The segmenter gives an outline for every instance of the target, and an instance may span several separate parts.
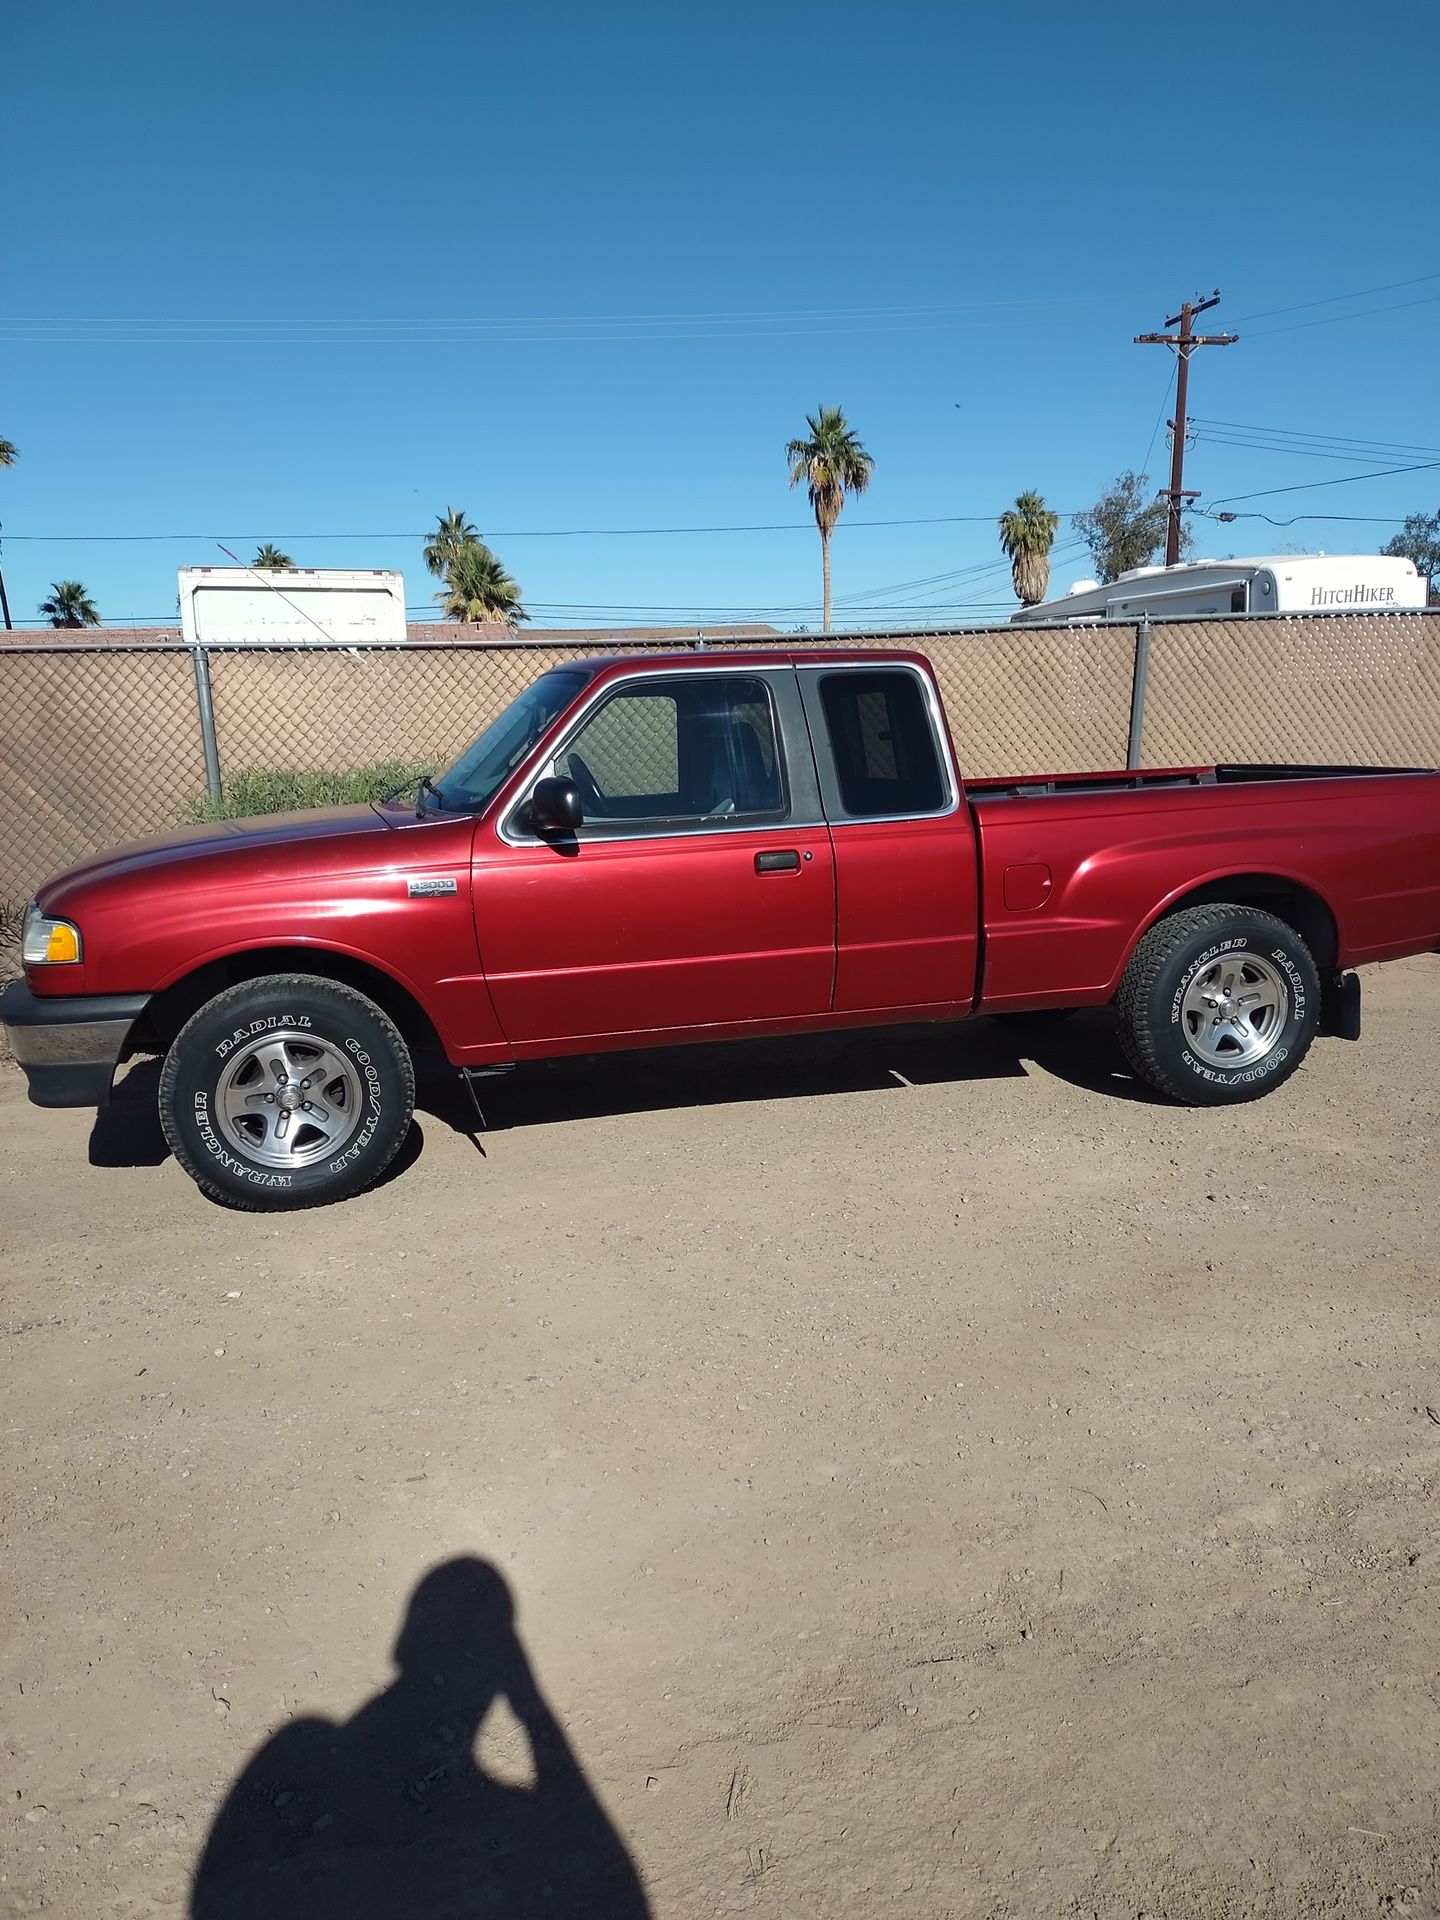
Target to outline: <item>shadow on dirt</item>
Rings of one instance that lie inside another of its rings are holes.
[[[1118,1100],[1145,1101],[1156,1097],[1134,1080],[1123,1061],[1108,1010],[1083,1011],[1057,1025],[985,1020],[948,1027],[895,1027],[831,1034],[595,1055],[531,1064],[475,1084],[484,1126],[462,1081],[444,1061],[417,1061],[417,1108],[480,1144],[486,1132],[582,1119],[738,1103],[793,1099],[1027,1076],[1027,1062],[1074,1087]],[[89,1143],[90,1164],[105,1167],[156,1166],[170,1156],[156,1112],[159,1063],[142,1059],[118,1083],[111,1104],[98,1112]],[[402,1176],[423,1151],[423,1133],[417,1123],[379,1184]]]
[[[109,1105],[97,1109],[88,1146],[89,1164],[99,1167],[139,1167],[159,1165],[171,1156],[163,1134],[156,1106],[161,1063],[149,1058],[136,1061],[115,1086]]]
[[[283,1726],[249,1761],[214,1820],[192,1887],[190,1920],[452,1920],[527,1920],[528,1916],[584,1915],[589,1920],[646,1920],[650,1910],[627,1850],[599,1804],[555,1714],[541,1692],[514,1624],[513,1599],[499,1571],[481,1559],[457,1558],[434,1568],[416,1587],[395,1650],[398,1677],[344,1724],[311,1717]],[[531,1785],[516,1785],[486,1770],[474,1752],[482,1724],[498,1701],[508,1704],[528,1743]]]
[[[160,1122],[157,1103],[161,1063],[151,1057],[136,1061],[115,1086],[110,1104],[97,1110],[88,1145],[89,1165],[110,1168],[134,1168],[158,1166],[171,1157]],[[396,1155],[374,1186],[383,1186],[402,1176],[423,1152],[424,1134],[420,1123],[414,1123]],[[475,1125],[472,1108],[470,1131]]]
[[[528,1065],[475,1084],[487,1132],[573,1120],[735,1103],[803,1098],[1027,1076],[1027,1062],[1070,1085],[1118,1100],[1147,1101],[1156,1097],[1134,1080],[1123,1061],[1109,1010],[1086,1011],[1058,1024],[1032,1026],[989,1019],[950,1027],[894,1027],[833,1034],[587,1056]],[[475,1107],[453,1071],[443,1068],[423,1079],[419,1099],[424,1109],[460,1132],[476,1131]]]

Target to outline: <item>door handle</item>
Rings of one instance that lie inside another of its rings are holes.
[[[800,852],[793,850],[757,852],[754,862],[755,870],[759,873],[780,872],[798,870],[801,864]]]

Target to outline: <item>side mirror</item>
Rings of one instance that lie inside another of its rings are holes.
[[[569,778],[553,776],[539,780],[532,792],[529,805],[529,822],[533,831],[541,835],[573,833],[583,822],[583,812],[576,783]]]

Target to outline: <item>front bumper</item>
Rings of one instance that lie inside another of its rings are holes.
[[[103,1105],[109,1099],[114,1072],[134,1023],[148,1003],[150,995],[87,995],[44,997],[35,995],[24,980],[17,980],[0,993],[0,1020],[7,1028],[10,1045],[27,1078],[29,1098],[36,1105],[49,1108]]]

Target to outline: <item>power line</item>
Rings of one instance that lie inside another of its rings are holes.
[[[792,622],[815,609],[808,603],[693,606],[676,603],[563,603],[529,600],[529,611],[555,618],[558,624],[604,624],[603,615],[668,614],[668,625],[687,625],[727,618],[738,622],[780,619]],[[918,606],[953,614],[1008,610],[1009,601],[914,602],[851,607],[858,595],[842,603],[834,625],[859,626],[864,618],[878,620],[889,614],[912,611]],[[1303,523],[1397,526],[1403,516],[1303,513],[1282,518],[1254,510],[1226,517],[1236,521],[1257,520],[1281,528]],[[164,613],[112,616],[105,625],[112,631],[128,626],[178,629],[178,617],[173,609]],[[454,625],[436,617],[436,609],[426,603],[404,608],[417,624],[444,626]],[[47,630],[51,624],[48,619],[23,617],[13,623],[18,630]],[[1051,558],[1073,557],[1085,544],[1075,540],[1053,549]],[[1210,508],[1191,509],[1196,518],[1218,518]],[[1007,563],[999,562],[985,570],[998,571]]]
[[[1137,472],[1148,475],[1150,457],[1176,380],[1177,367],[1172,367],[1167,374],[1167,379],[1144,458]]]
[[[1193,442],[1300,457],[1315,458],[1351,463],[1358,459],[1373,459],[1382,456],[1374,451],[1354,447],[1342,450],[1325,449],[1268,441],[1198,430],[1192,437]]]
[[[831,628],[855,631],[881,630],[900,622],[911,624],[915,615],[925,615],[933,625],[967,616],[1000,616],[1014,610],[1014,600],[917,603],[903,603],[861,614],[835,615]],[[818,618],[818,607],[766,618],[735,619],[726,616],[724,610],[700,608],[676,613],[656,624],[665,629],[689,629],[727,625],[777,625],[777,632],[806,628]],[[596,618],[582,609],[571,615],[551,617],[540,632],[585,629],[644,630],[653,623],[640,620],[618,622]],[[100,632],[151,629],[179,633],[178,619],[172,614],[106,616]],[[22,618],[14,622],[15,630],[42,632],[54,630],[58,638],[69,637],[84,644],[84,630],[53,629],[52,621],[42,618]],[[463,623],[418,620],[409,624],[443,626],[458,641],[466,639]]]
[[[1051,299],[1024,295],[993,300],[787,309],[749,309],[562,315],[441,314],[372,316],[338,315],[80,315],[0,315],[0,328],[147,328],[160,340],[187,333],[206,338],[229,330],[243,337],[260,336],[278,329],[294,329],[298,334],[339,333],[362,339],[381,331],[421,335],[477,329],[495,334],[535,328],[541,337],[571,333],[577,329],[673,326],[696,328],[820,321],[930,320],[943,317],[1008,313],[1018,309],[1046,309],[1056,303]],[[1243,315],[1237,325],[1440,280],[1440,274],[1428,274]],[[1096,304],[1102,295],[1062,296],[1066,305]]]
[[[576,315],[524,315],[338,316],[100,316],[62,315],[0,316],[0,324],[111,325],[149,325],[174,327],[285,326],[363,328],[367,327],[526,326],[558,327],[611,324],[723,323],[738,321],[882,317],[1004,310],[1016,307],[1048,307],[1054,303],[1047,296],[990,301],[933,303],[810,309],[771,309]],[[1100,296],[1064,296],[1066,304],[1080,304]]]
[[[77,315],[0,315],[0,324],[109,326],[136,325],[177,328],[270,327],[330,327],[352,329],[399,327],[410,329],[459,326],[548,327],[661,324],[715,324],[772,320],[843,319],[1001,311],[1018,307],[1047,308],[1056,303],[1052,297],[1030,295],[992,300],[912,303],[790,309],[739,309],[581,314],[505,315],[501,314],[283,315]],[[1239,316],[1240,324],[1440,280],[1438,272]],[[1063,305],[1094,304],[1106,295],[1060,295]]]
[[[1226,515],[1227,520],[1262,520],[1273,526],[1290,526],[1304,522],[1360,524],[1394,526],[1401,520],[1402,515],[1366,516],[1338,514],[1301,514],[1282,519],[1257,511]],[[1206,509],[1193,509],[1199,517],[1219,518]]]
[[[1440,273],[1420,276],[1398,282],[1385,284],[1344,294],[1330,296],[1277,309],[1264,310],[1260,313],[1240,316],[1236,325],[1247,325],[1258,319],[1278,316],[1327,304],[1335,304],[1351,299],[1357,299],[1388,291],[1397,290],[1419,284],[1425,284],[1440,278]]]
[[[1418,471],[1432,470],[1440,466],[1440,459],[1411,466],[1386,469],[1340,477],[1327,481],[1319,481],[1267,489],[1236,496],[1223,496],[1210,501],[1211,507],[1234,502],[1303,490],[1321,488]]]
[[[1250,340],[1271,336],[1288,331],[1318,327],[1354,319],[1377,316],[1426,304],[1431,304],[1440,299],[1440,293],[1411,301],[1390,304],[1379,308],[1365,309],[1352,313],[1329,316],[1314,320],[1277,327],[1248,331],[1246,337]]]
[[[557,602],[527,597],[525,604],[530,614],[583,617],[648,614],[682,617],[717,617],[780,618],[812,614],[816,604],[810,599],[784,603],[754,601],[745,603]],[[917,605],[946,606],[954,604],[947,599],[911,600],[904,596],[948,584],[978,583],[977,576],[1006,571],[1008,561],[987,561],[952,573],[860,590],[836,603],[849,617],[860,618]],[[419,624],[442,624],[432,603],[407,603],[404,610]],[[126,614],[126,620],[175,625],[178,616],[173,612],[161,615]],[[1057,556],[1084,544],[1074,540],[1055,550]]]
[[[993,300],[808,308],[560,315],[443,314],[374,316],[232,315],[213,316],[41,314],[0,316],[0,338],[58,344],[380,344],[388,338],[409,343],[561,341],[791,337],[831,333],[936,330],[964,320],[996,320],[1054,306],[1054,300],[1029,296],[1009,296]],[[1428,274],[1243,315],[1239,325],[1440,280],[1440,274]],[[1435,296],[1297,323],[1309,327],[1382,314],[1440,299]],[[1064,305],[1094,305],[1107,295],[1063,295]],[[1291,329],[1260,329],[1255,338]]]
[[[837,597],[836,605],[855,605],[866,600],[887,595],[974,581],[989,574],[1009,572],[1011,562],[1004,557],[972,563],[964,567],[910,581],[898,582]],[[1083,540],[1074,539],[1053,550],[1053,554],[1061,554],[1083,547]]]
[[[963,322],[994,323],[1049,304],[1036,298],[904,306],[684,314],[545,317],[463,316],[377,319],[284,317],[0,316],[0,339],[55,344],[343,345],[474,343],[485,344],[780,338],[945,330]],[[1088,296],[1072,296],[1067,304],[1083,304]]]
[[[344,346],[469,344],[474,345],[548,345],[688,341],[698,343],[729,340],[850,337],[859,335],[906,334],[952,330],[960,316],[956,319],[907,325],[841,325],[815,328],[781,327],[702,332],[608,331],[557,335],[481,332],[470,330],[432,333],[413,339],[382,335],[323,334],[214,335],[186,334],[70,334],[0,330],[0,339],[9,344],[155,345],[160,346]],[[1000,323],[1001,315],[984,316],[985,324]]]
[[[528,600],[528,610],[556,620],[558,624],[605,624],[603,616],[668,615],[667,625],[686,625],[726,619],[740,623],[779,619],[793,623],[815,610],[810,602],[777,604],[597,603],[571,603]],[[862,593],[886,591],[872,588],[841,602],[834,624],[856,628],[867,620],[882,621],[885,616],[924,610],[946,615],[1008,611],[1009,601],[986,600],[889,602],[875,605],[858,605]],[[1303,513],[1282,518],[1251,510],[1233,515],[1234,521],[1257,520],[1280,528],[1306,523],[1396,526],[1403,516]],[[106,623],[111,631],[127,625],[177,628],[178,617],[172,609],[169,613],[116,615]],[[405,606],[415,624],[449,626],[428,603]],[[1084,546],[1084,541],[1068,541],[1052,550],[1051,560],[1075,556]],[[26,617],[15,621],[16,628],[42,630],[50,627],[48,619]],[[1000,572],[1008,563],[1001,561],[958,572]],[[1210,508],[1191,509],[1197,518],[1216,518]],[[933,583],[895,583],[889,592]]]
[[[485,538],[494,540],[660,536],[718,535],[781,532],[814,534],[814,521],[794,521],[779,523],[728,524],[704,526],[655,526],[492,530]],[[6,532],[3,539],[54,544],[73,543],[214,542],[222,536],[212,531],[153,534],[21,534]],[[421,532],[302,532],[271,530],[261,533],[225,533],[225,539],[245,541],[428,541],[435,531],[432,527]],[[994,525],[994,514],[844,521],[847,529],[973,524]]]
[[[1317,441],[1342,446],[1369,447],[1383,452],[1398,451],[1416,451],[1440,453],[1440,448],[1410,443],[1397,443],[1380,440],[1368,440],[1358,436],[1327,435],[1304,430],[1275,429],[1250,423],[1237,423],[1199,416],[1192,416],[1196,425],[1257,434],[1271,435],[1299,441]]]

